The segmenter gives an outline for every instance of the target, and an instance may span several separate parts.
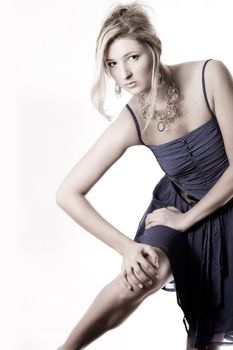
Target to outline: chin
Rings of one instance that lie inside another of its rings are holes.
[[[125,91],[126,91],[132,95],[136,95],[141,94],[139,93],[146,91],[140,87],[134,87],[136,88],[129,89],[125,89]]]

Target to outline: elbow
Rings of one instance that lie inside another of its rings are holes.
[[[61,187],[57,190],[56,194],[56,198],[55,196],[56,204],[60,207],[65,209],[66,203],[69,203],[70,199],[74,197],[75,196],[76,198],[80,196],[83,196],[84,194],[78,191],[73,191],[65,189],[62,187]]]
[[[56,200],[56,204],[60,207],[64,208],[64,206],[70,196],[70,192],[72,191],[68,191],[67,186],[64,186],[64,184],[61,184],[59,188],[57,190],[55,200]]]
[[[55,196],[56,203],[59,207],[63,207],[64,205],[65,200],[65,196],[64,192],[60,189],[56,192],[56,198]]]

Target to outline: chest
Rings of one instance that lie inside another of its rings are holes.
[[[159,119],[157,118],[153,119],[149,124],[143,135],[143,138],[147,144],[152,145],[158,145],[172,141],[183,136],[187,134],[191,131],[196,129],[208,122],[212,117],[206,105],[206,103],[202,95],[194,89],[185,88],[187,89],[180,92],[179,103],[178,117],[166,128],[161,132],[158,128]]]

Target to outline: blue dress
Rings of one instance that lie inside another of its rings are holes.
[[[184,232],[179,231],[164,225],[158,225],[145,229],[145,219],[148,213],[156,209],[173,205],[183,212],[187,211],[203,197],[219,179],[229,164],[225,149],[221,132],[217,120],[208,103],[204,77],[205,66],[209,60],[203,64],[202,75],[202,84],[203,94],[212,118],[201,126],[174,140],[158,145],[145,145],[142,139],[138,121],[131,107],[127,104],[126,106],[133,118],[140,141],[151,150],[165,174],[156,185],[153,191],[151,201],[140,221],[134,240],[139,243],[148,244],[160,248],[167,255],[171,264],[178,304],[184,313],[184,324],[193,347],[204,347],[211,344],[233,344],[233,199],[229,200],[225,205],[198,222]]]

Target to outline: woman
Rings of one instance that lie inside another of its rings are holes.
[[[93,103],[102,114],[109,118],[104,109],[105,91],[105,80],[107,76],[115,81],[115,92],[120,95],[122,88],[133,96],[116,118],[67,176],[58,190],[57,203],[81,226],[121,254],[123,259],[121,273],[102,290],[59,350],[74,350],[82,349],[105,332],[119,325],[139,306],[146,297],[165,287],[174,278],[177,300],[184,313],[184,321],[188,335],[186,349],[218,349],[220,345],[233,343],[233,303],[231,298],[233,283],[233,181],[233,84],[231,75],[222,61],[214,60],[196,61],[167,66],[161,62],[161,43],[145,9],[135,2],[126,6],[118,5],[106,17],[97,40],[96,57],[97,62],[96,77],[92,92]],[[107,169],[123,155],[127,148],[134,145],[144,145],[152,151],[165,174],[154,189],[151,202],[139,223],[134,241],[109,224],[91,205],[85,196]]]

